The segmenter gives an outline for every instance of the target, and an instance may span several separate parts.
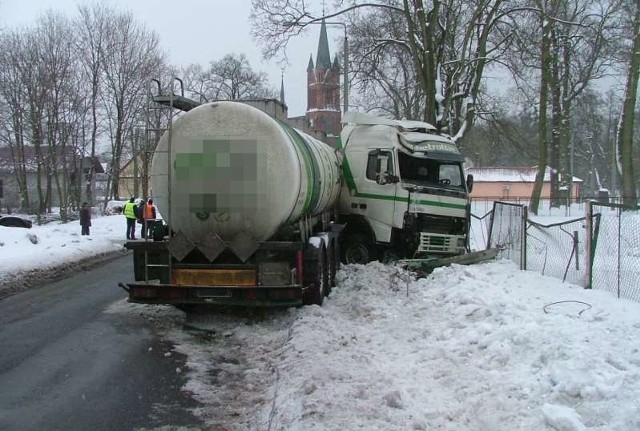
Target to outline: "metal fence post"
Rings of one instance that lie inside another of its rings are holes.
[[[618,211],[618,227],[617,258],[617,297],[620,298],[620,285],[621,279],[620,281],[621,259],[621,236],[622,212],[623,208],[619,206]]]
[[[522,224],[521,229],[522,233],[522,237],[521,244],[522,242],[521,262],[520,266],[522,270],[527,270],[527,232],[528,210],[528,206],[523,206],[522,218],[521,222]]]
[[[585,221],[586,239],[585,237],[586,245],[586,269],[585,282],[587,290],[592,288],[592,278],[593,256],[592,244],[593,236],[593,223],[592,216],[593,214],[592,201],[587,201],[585,211]]]

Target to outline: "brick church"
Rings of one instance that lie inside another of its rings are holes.
[[[340,79],[341,71],[336,54],[332,62],[330,55],[325,20],[321,24],[320,34],[315,64],[311,55],[307,69],[307,110],[304,116],[288,118],[287,122],[293,126],[334,147],[341,129],[340,88]],[[284,104],[284,87],[281,87],[280,103]]]

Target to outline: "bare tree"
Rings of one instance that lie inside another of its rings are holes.
[[[89,151],[83,151],[83,155],[87,155],[93,160],[96,156],[97,144],[100,131],[99,110],[101,85],[103,77],[105,42],[110,28],[109,23],[115,15],[115,11],[95,2],[92,6],[79,6],[78,15],[74,23],[77,28],[77,43],[76,47],[83,77],[88,86],[88,93],[91,122],[89,129],[90,138]],[[90,163],[86,175],[82,180],[85,185],[85,196],[90,205],[94,205],[94,199],[92,187],[95,174],[92,163]]]
[[[28,139],[27,134],[25,103],[26,97],[22,83],[22,70],[20,66],[20,54],[24,48],[24,41],[21,33],[16,31],[5,31],[0,34],[0,80],[3,84],[0,88],[0,123],[1,127],[0,140],[10,149],[10,158],[8,162],[14,175],[18,191],[20,203],[20,209],[24,211],[30,211],[29,189],[27,182],[27,171],[30,167],[25,148]]]
[[[523,88],[538,74],[539,136],[539,148],[538,171],[531,201],[531,210],[536,213],[547,167],[550,167],[552,205],[564,204],[571,197],[573,171],[572,167],[573,153],[571,145],[583,142],[574,140],[572,134],[573,108],[577,99],[593,81],[605,75],[610,69],[612,60],[611,27],[617,16],[618,6],[615,1],[603,0],[584,0],[573,2],[558,0],[526,0],[521,3],[518,14],[510,15],[514,43],[512,55],[507,57],[511,70]]]
[[[46,201],[49,206],[46,210],[51,211],[50,206],[53,200],[51,196],[54,183],[60,208],[61,220],[66,221],[70,203],[69,186],[69,167],[75,164],[76,150],[71,144],[75,126],[72,121],[75,117],[74,111],[78,109],[76,105],[81,98],[77,90],[75,59],[73,51],[74,42],[70,22],[63,16],[49,11],[39,21],[36,30],[39,46],[39,64],[46,65],[43,76],[43,86],[46,90],[46,96],[44,108],[45,125],[46,157],[44,161],[46,168]]]
[[[211,62],[208,69],[203,69],[201,65],[192,64],[184,69],[184,74],[187,85],[187,90],[201,100],[207,101],[229,99],[227,100],[253,98],[271,98],[275,96],[275,92],[268,87],[267,73],[254,71],[244,54],[228,54],[220,60]]]
[[[354,15],[349,25],[350,39],[352,87],[355,95],[356,105],[366,106],[368,110],[373,110],[389,115],[393,118],[422,118],[425,111],[425,95],[415,76],[415,69],[409,52],[398,45],[374,45],[371,41],[380,40],[387,35],[398,35],[403,33],[404,18],[398,14],[388,10],[384,9],[365,15]]]
[[[47,96],[47,67],[41,60],[43,48],[36,30],[26,30],[20,35],[18,49],[14,58],[18,71],[20,83],[24,92],[25,126],[25,131],[34,150],[34,160],[36,175],[35,181],[37,196],[37,214],[44,214],[50,205],[46,198],[47,191],[43,184],[46,179],[50,177],[51,164],[47,163],[45,149],[45,107]]]
[[[210,75],[209,71],[204,69],[202,65],[194,63],[182,68],[181,75],[185,86],[185,90],[191,98],[200,102],[206,102],[213,99],[215,92],[213,77]]]
[[[576,176],[585,180],[582,189],[584,193],[588,193],[592,196],[596,196],[596,193],[604,189],[607,184],[611,184],[611,163],[613,155],[611,141],[607,135],[611,121],[609,116],[614,104],[619,107],[619,102],[612,99],[607,103],[603,97],[591,89],[587,89],[576,101],[575,107],[572,112],[572,136],[574,140],[574,170]]]
[[[148,31],[136,21],[130,13],[119,13],[112,17],[108,34],[101,54],[105,72],[104,87],[102,94],[107,114],[109,134],[111,142],[110,185],[110,196],[115,199],[119,198],[119,177],[128,138],[127,133],[132,130],[143,113],[146,94],[151,77],[158,75],[163,59],[158,46],[158,38],[156,34]]]
[[[413,68],[413,77],[419,86],[424,98],[422,119],[440,125],[454,135],[455,140],[461,138],[474,121],[476,103],[485,67],[502,47],[505,41],[495,31],[504,16],[509,13],[508,2],[501,0],[480,0],[472,2],[460,0],[436,0],[431,2],[402,0],[354,1],[345,6],[321,16],[314,14],[303,0],[253,0],[254,37],[262,44],[264,56],[272,57],[285,49],[290,38],[295,36],[311,24],[326,19],[342,17],[355,27],[370,21],[378,22],[380,14],[395,17],[386,21],[399,24],[386,27],[368,41],[368,48],[361,52],[362,57],[373,55],[382,60],[387,57],[379,53],[392,49],[403,50]],[[389,34],[389,29],[398,31]],[[373,32],[362,32],[369,35]]]
[[[617,145],[619,149],[619,170],[621,174],[621,181],[624,203],[630,206],[636,207],[638,203],[637,198],[634,169],[633,152],[635,110],[637,99],[638,84],[640,69],[640,6],[637,1],[627,3],[631,9],[633,18],[630,25],[631,31],[632,46],[629,52],[627,75],[622,111],[620,117],[617,133]]]

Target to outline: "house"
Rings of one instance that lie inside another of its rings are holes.
[[[151,167],[151,163],[152,153],[141,152],[137,156],[130,159],[124,164],[120,170],[118,185],[118,192],[120,199],[128,199],[129,197],[146,198],[151,197],[150,185],[149,181],[143,181],[143,178],[149,177],[149,171]],[[145,168],[145,156],[147,160],[147,165]]]
[[[21,207],[20,194],[20,188],[15,173],[16,166],[24,166],[26,181],[26,188],[29,198],[29,209],[34,209],[38,207],[38,179],[35,147],[31,146],[24,146],[24,164],[19,164],[18,159],[14,154],[10,146],[0,146],[0,207],[8,213]],[[67,147],[67,166],[57,166],[57,168],[64,170],[68,173],[68,193],[72,194],[78,192],[79,203],[87,199],[87,175],[92,166],[96,174],[104,173],[104,169],[96,158],[74,156],[72,147]],[[50,179],[50,206],[55,207],[60,205],[56,180]],[[90,185],[95,200],[99,193],[96,187],[96,175],[94,175],[93,181]],[[46,193],[47,179],[43,172],[40,179],[40,185],[44,193]]]
[[[474,186],[471,194],[471,198],[477,200],[483,199],[490,200],[517,201],[530,199],[533,190],[538,167],[475,167],[466,169],[466,173],[474,176]],[[551,195],[550,168],[546,167],[541,194],[541,199],[549,199]],[[573,177],[573,190],[571,196],[575,198],[580,196],[583,181],[577,177]]]

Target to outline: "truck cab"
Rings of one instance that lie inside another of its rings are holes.
[[[339,202],[339,217],[346,225],[341,246],[343,261],[347,263],[365,263],[372,260],[390,261],[400,258],[421,258],[454,256],[467,252],[470,210],[468,197],[473,181],[472,176],[465,179],[463,168],[464,159],[452,138],[437,133],[434,127],[425,122],[389,120],[359,113],[347,113],[343,121],[345,123],[338,148],[343,172],[343,187]]]

